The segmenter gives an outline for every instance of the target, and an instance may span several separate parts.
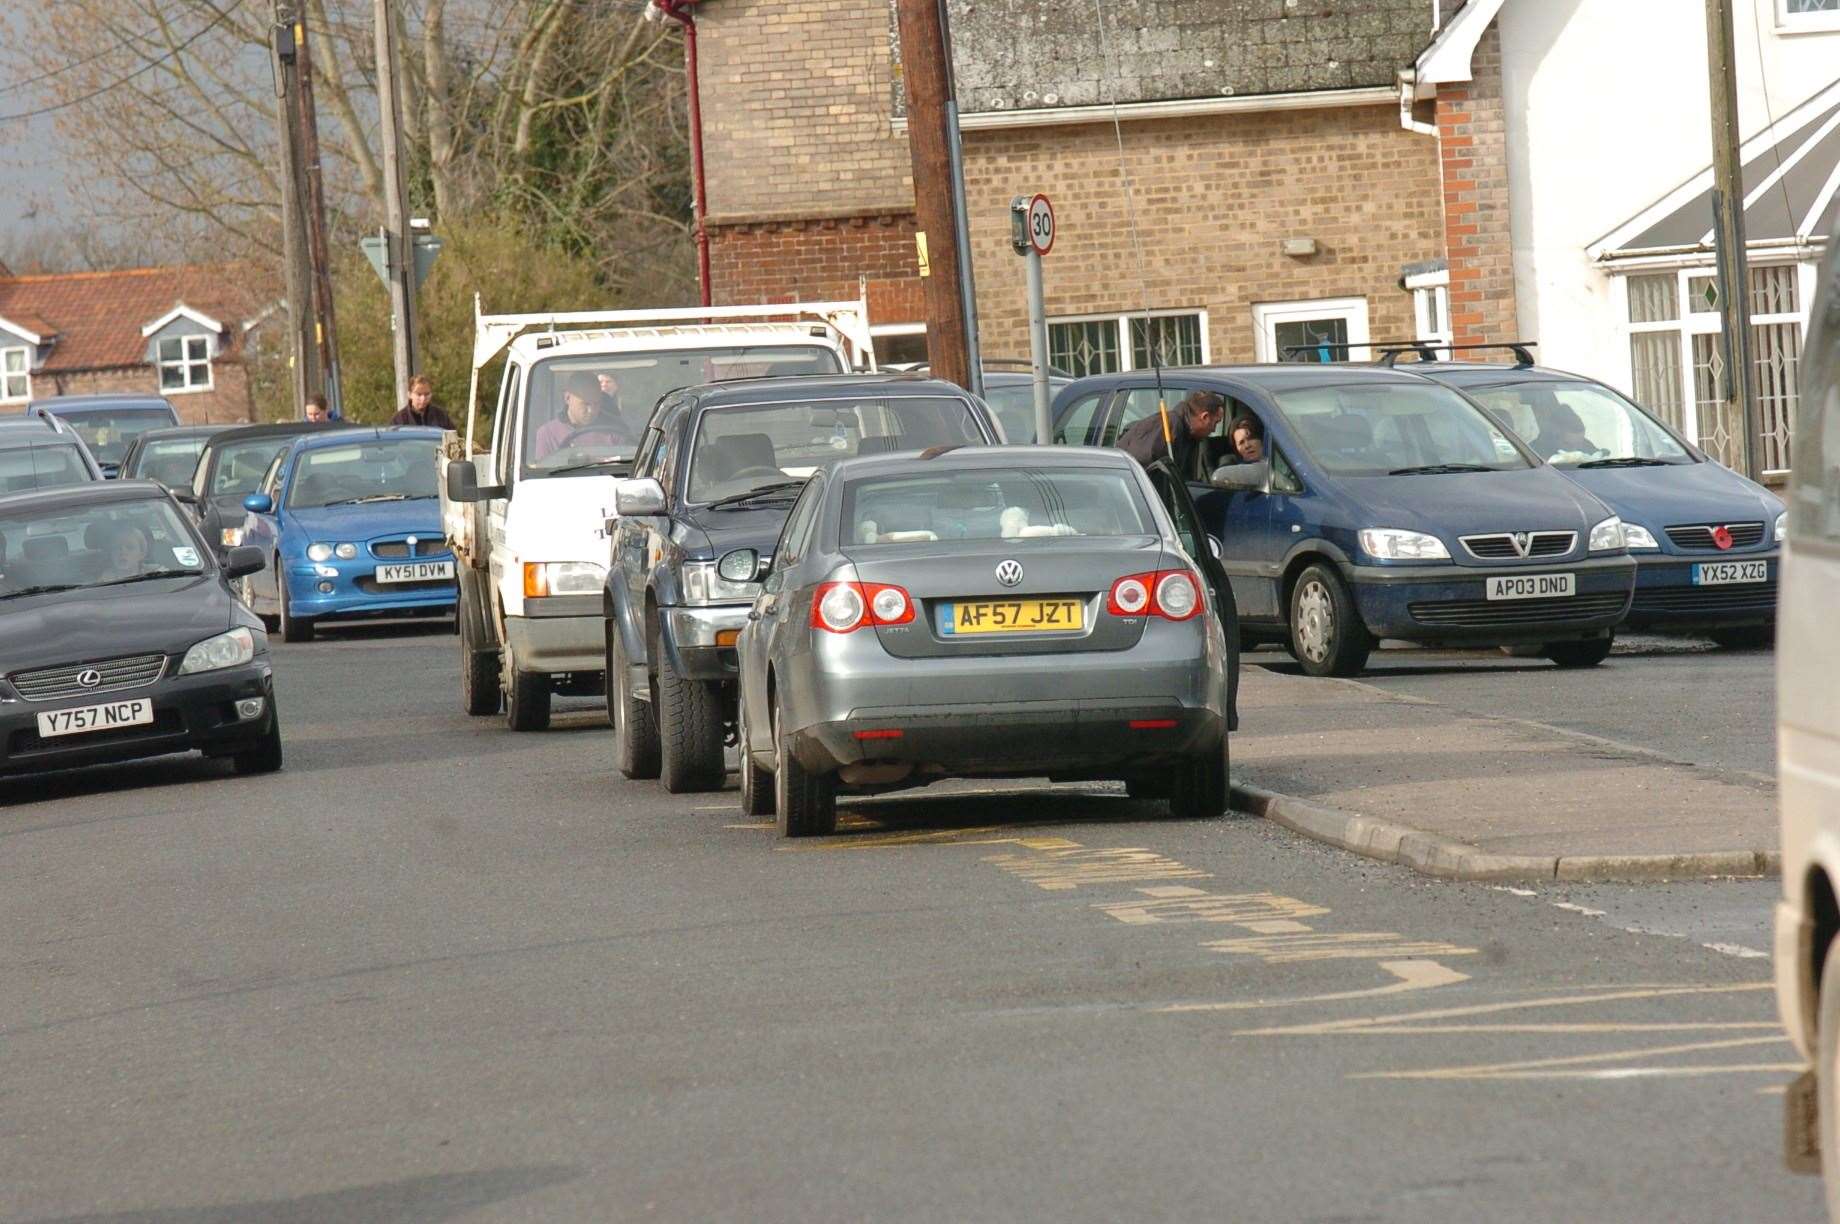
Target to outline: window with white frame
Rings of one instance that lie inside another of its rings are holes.
[[[1840,0],[1775,0],[1777,28],[1785,32],[1811,30],[1840,30]]]
[[[30,359],[32,351],[26,347],[0,347],[0,402],[19,402],[31,399]]]
[[[211,369],[212,345],[210,337],[199,335],[162,338],[158,343],[157,352],[161,392],[182,392],[208,390],[213,386]]]
[[[1453,342],[1449,316],[1449,275],[1447,270],[1406,277],[1404,284],[1412,295],[1415,321],[1415,339],[1437,345],[1448,345]]]
[[[1262,362],[1332,362],[1366,359],[1369,336],[1368,306],[1365,298],[1341,298],[1253,304],[1256,358]]]
[[[1742,470],[1742,423],[1732,418],[1725,405],[1725,364],[1718,286],[1711,269],[1696,266],[1624,277],[1634,398],[1726,465]],[[1749,303],[1754,392],[1761,410],[1763,443],[1762,467],[1765,472],[1784,472],[1789,468],[1792,428],[1798,401],[1803,320],[1803,264],[1770,264],[1750,267]]]
[[[1161,311],[1157,312],[1096,316],[1056,320],[1049,322],[1050,365],[1073,377],[1145,368],[1202,365],[1208,362],[1206,311]]]

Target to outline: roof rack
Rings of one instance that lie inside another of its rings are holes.
[[[1283,346],[1280,350],[1281,359],[1291,354],[1327,350],[1345,353],[1353,349],[1362,348],[1372,349],[1407,348],[1422,343],[1414,340],[1388,340],[1382,341],[1331,343],[1316,343],[1298,344]]]
[[[1537,346],[1537,342],[1521,341],[1493,343],[1440,344],[1427,341],[1416,341],[1387,348],[1378,357],[1378,363],[1389,368],[1395,365],[1399,357],[1406,353],[1415,353],[1419,362],[1435,361],[1439,352],[1449,353],[1484,350],[1507,350],[1513,353],[1517,369],[1535,365],[1531,350]]]

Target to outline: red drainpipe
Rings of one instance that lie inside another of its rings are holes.
[[[696,22],[691,10],[699,0],[653,0],[655,8],[684,27],[685,37],[688,111],[692,159],[695,230],[702,306],[711,305],[711,268],[709,239],[706,222],[707,205],[702,128],[700,114],[700,87],[698,65]]]

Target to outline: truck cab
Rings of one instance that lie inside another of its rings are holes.
[[[605,690],[602,592],[609,558],[609,521],[616,519],[614,485],[628,473],[656,402],[681,387],[723,380],[840,373],[872,359],[865,306],[859,302],[577,313],[476,317],[473,386],[464,434],[447,439],[442,515],[458,564],[463,707],[481,717],[503,710],[513,731],[546,729],[554,694],[595,695]],[[496,399],[485,413],[479,407],[479,371],[502,354],[505,361]]]

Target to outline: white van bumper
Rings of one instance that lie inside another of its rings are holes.
[[[506,616],[504,628],[519,669],[548,674],[601,672],[605,665],[605,619],[598,596],[553,596],[545,598],[527,598],[524,602],[525,616]]]

